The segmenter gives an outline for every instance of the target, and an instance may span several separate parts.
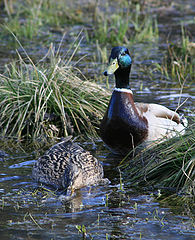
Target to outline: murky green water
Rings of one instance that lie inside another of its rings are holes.
[[[78,190],[72,200],[65,201],[63,193],[41,192],[36,192],[38,185],[32,181],[31,176],[32,165],[38,157],[34,149],[16,147],[4,144],[7,141],[1,141],[0,148],[0,239],[100,239],[169,239],[190,240],[195,238],[194,224],[189,216],[195,213],[187,214],[187,207],[170,207],[168,203],[161,204],[155,200],[158,192],[134,188],[129,184],[124,186],[122,190],[120,184],[120,174],[116,163],[120,160],[110,156],[101,141],[94,145],[82,143],[84,147],[88,148],[104,164],[105,175],[112,183],[107,186],[99,186]],[[195,8],[194,1],[177,1],[176,7],[168,9],[159,9],[153,10],[152,14],[156,14],[158,19],[160,38],[157,44],[139,43],[129,47],[133,58],[131,78],[131,86],[137,101],[154,102],[162,104],[173,109],[177,108],[179,102],[187,100],[182,108],[185,114],[194,116],[195,104],[195,88],[187,82],[181,95],[178,82],[169,80],[157,73],[151,77],[149,68],[152,64],[161,62],[167,47],[166,42],[167,38],[174,43],[181,39],[181,20],[185,22],[192,36],[192,41],[195,41]],[[75,57],[75,61],[85,54],[89,54],[76,66],[87,76],[92,79],[103,71],[105,66],[93,59],[94,44],[87,44],[84,38]],[[62,46],[62,54],[66,52],[72,40],[83,26],[73,26],[64,38]],[[0,61],[2,66],[10,61],[15,55],[13,50],[6,52],[4,42],[0,50]],[[46,50],[42,45],[37,49],[32,46],[26,49],[31,56],[36,59],[45,54]],[[50,37],[57,46],[61,39],[61,34],[52,33]],[[84,225],[86,229],[86,236],[78,231],[76,226]],[[114,85],[112,77],[109,81],[111,89]],[[69,34],[74,31],[74,35]]]

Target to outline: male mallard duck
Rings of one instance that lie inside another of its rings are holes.
[[[121,154],[125,155],[136,146],[142,143],[148,143],[152,141],[169,138],[175,136],[179,132],[184,133],[185,123],[183,126],[180,116],[175,112],[159,104],[135,103],[133,99],[133,94],[129,85],[129,77],[132,61],[127,48],[118,46],[112,49],[109,61],[109,66],[104,73],[105,77],[114,73],[116,82],[116,86],[113,91],[108,107],[100,126],[100,136],[113,153]],[[188,123],[185,118],[183,122]]]
[[[74,191],[74,189],[82,188],[82,187],[90,185],[109,183],[108,179],[104,179],[103,176],[104,175],[102,166],[95,157],[92,156],[89,152],[85,150],[77,144],[71,141],[69,136],[63,140],[52,147],[41,157],[38,160],[35,164],[32,171],[32,178],[38,182],[53,186],[54,188]]]

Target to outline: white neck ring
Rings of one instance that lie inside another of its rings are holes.
[[[121,88],[114,88],[113,91],[124,92],[128,93],[133,94],[132,90],[131,89]]]

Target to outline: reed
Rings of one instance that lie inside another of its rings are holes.
[[[68,59],[64,59],[59,56],[59,50],[55,51],[54,47],[51,46],[49,51],[46,56],[50,61],[46,64],[35,64],[26,52],[26,61],[18,54],[19,60],[8,65],[5,73],[0,75],[0,119],[1,135],[15,137],[19,139],[26,138],[30,138],[35,139],[42,136],[52,137],[57,136],[65,136],[72,134],[96,135],[96,129],[107,105],[108,93],[98,85],[87,80],[83,76],[83,79],[79,78],[77,74],[81,74],[78,69],[71,65],[71,60],[76,50],[74,50],[72,56]]]
[[[191,42],[190,43],[189,37],[182,24],[181,27],[181,38],[180,43],[174,44],[167,43],[169,44],[169,45],[167,53],[164,58],[163,61],[163,65],[157,64],[154,65],[156,66],[155,70],[159,71],[169,79],[174,79],[174,80],[179,78],[183,80],[187,80],[189,82],[193,82],[195,78],[195,63],[194,59],[195,53],[195,43]]]
[[[87,39],[92,40],[98,41],[99,44],[110,44],[113,46],[117,45],[130,44],[146,41],[154,41],[158,40],[158,28],[156,19],[153,19],[150,15],[146,14],[142,14],[140,8],[140,4],[132,5],[126,1],[123,4],[123,8],[117,6],[114,13],[110,14],[109,10],[112,6],[111,7],[108,1],[106,5],[106,11],[104,8],[104,12],[96,11],[96,20],[93,25],[94,25],[93,31],[91,33],[87,33]]]
[[[71,24],[75,24],[82,23],[83,12],[78,10],[77,5],[73,4],[69,1],[60,0],[56,2],[57,1],[49,0],[45,1],[41,0],[37,0],[33,1],[28,0],[26,1],[5,1],[5,10],[8,15],[8,18],[4,18],[1,28],[0,38],[2,38],[6,36],[8,39],[11,35],[7,35],[7,28],[17,36],[20,41],[27,40],[35,40],[50,33],[50,28],[55,27],[56,30],[63,29],[64,25]]]
[[[150,186],[176,188],[177,190],[182,189],[191,194],[195,194],[195,132],[194,128],[195,124],[195,118],[193,118],[193,121],[187,129],[185,135],[180,136],[166,141],[154,147],[149,149],[145,149],[127,163],[123,164],[123,168],[125,173],[125,177],[126,181],[136,184],[145,184]]]

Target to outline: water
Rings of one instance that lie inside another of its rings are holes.
[[[157,200],[158,191],[132,187],[129,182],[120,186],[120,173],[116,164],[121,160],[109,155],[102,142],[88,143],[81,143],[83,147],[91,150],[104,166],[105,176],[111,181],[110,185],[79,189],[73,198],[67,201],[62,192],[52,192],[41,188],[31,180],[31,172],[33,163],[43,151],[38,147],[26,147],[20,144],[10,143],[5,140],[0,142],[0,238],[4,240],[9,239],[106,239],[142,239],[146,240],[157,239],[190,240],[195,238],[194,224],[192,220],[194,213],[188,210],[186,206],[175,204],[171,205],[167,202],[162,203]],[[154,102],[162,104],[172,109],[177,108],[179,102],[186,101],[182,108],[186,115],[194,115],[195,106],[194,101],[194,88],[188,82],[181,95],[178,82],[164,77],[158,72],[151,77],[150,72],[150,66],[155,63],[161,63],[167,47],[167,38],[174,43],[181,39],[181,29],[180,24],[181,20],[185,23],[192,35],[192,41],[195,41],[195,23],[191,23],[195,15],[195,8],[194,1],[177,1],[172,7],[164,8],[155,8],[150,12],[157,15],[160,38],[157,44],[142,43],[136,43],[129,48],[133,58],[131,78],[131,86],[136,101]],[[97,60],[93,61],[94,44],[90,44],[83,40],[75,57],[74,61],[87,54],[83,61],[79,62],[77,66],[83,74],[92,79],[103,71],[105,66]],[[83,26],[73,26],[68,32],[63,41],[62,48],[62,53],[66,54],[70,44],[80,31]],[[47,51],[47,47],[37,46],[24,47],[33,59],[41,59]],[[5,51],[5,42],[0,48],[1,66],[7,63],[15,56],[14,49]],[[58,46],[61,40],[61,34],[54,31],[49,38]],[[78,228],[84,224],[86,235],[79,232]],[[114,83],[113,78],[109,78],[109,83],[111,89]],[[105,77],[100,84],[104,85]],[[49,148],[45,145],[44,149]]]
[[[32,181],[31,176],[32,165],[35,160],[35,152],[27,153],[11,149],[6,152],[1,152],[1,157],[0,166],[1,170],[0,179],[1,186],[0,191],[1,198],[0,205],[0,223],[1,227],[0,232],[1,239],[82,239],[82,234],[78,232],[77,226],[84,225],[87,233],[87,239],[106,239],[106,235],[110,239],[189,239],[194,239],[195,233],[191,220],[186,214],[186,210],[176,206],[173,210],[166,203],[162,204],[155,200],[158,193],[142,189],[133,188],[125,185],[121,188],[120,181],[120,174],[116,165],[117,159],[108,155],[108,151],[102,146],[102,142],[96,142],[96,149],[100,149],[92,152],[97,158],[103,162],[105,171],[105,176],[110,179],[111,184],[106,186],[95,186],[91,188],[87,187],[76,191],[74,198],[67,201],[62,193],[58,192],[54,192],[38,189],[38,185]],[[92,148],[92,144],[83,144],[88,148]]]

